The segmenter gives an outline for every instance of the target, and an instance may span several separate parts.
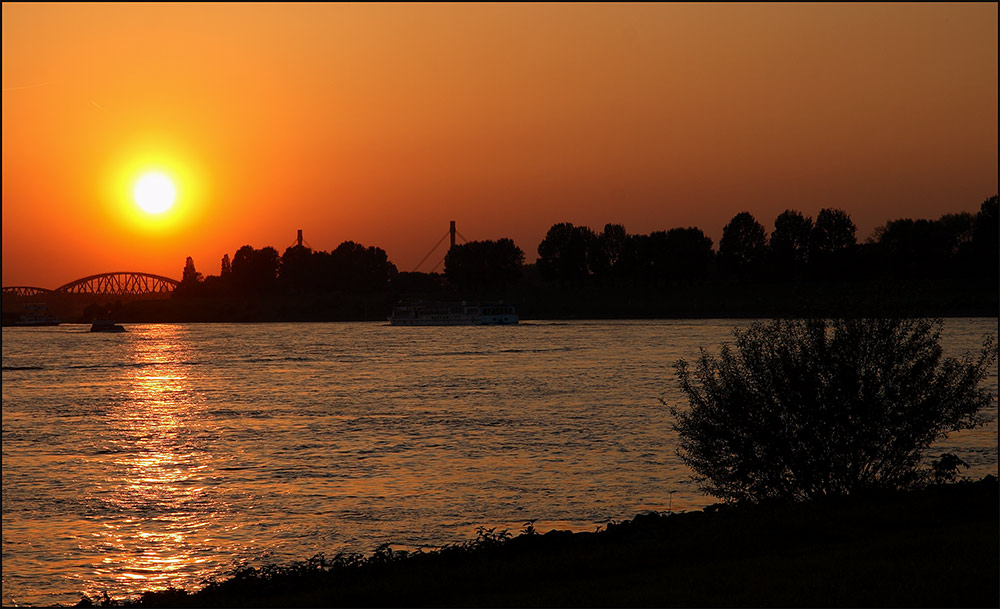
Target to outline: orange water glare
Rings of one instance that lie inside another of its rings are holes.
[[[208,524],[203,511],[185,508],[206,502],[204,485],[198,482],[207,466],[198,464],[202,460],[187,447],[183,437],[184,421],[199,405],[188,398],[191,394],[186,372],[178,362],[183,361],[182,342],[176,340],[177,328],[168,324],[133,328],[129,346],[134,367],[127,372],[129,387],[126,397],[109,412],[112,448],[121,455],[111,460],[103,495],[123,516],[105,523],[103,532],[94,534],[93,544],[104,556],[93,572],[82,576],[96,591],[110,579],[117,583],[116,590],[129,594],[200,582],[195,566],[208,560],[197,555],[196,547],[206,542],[198,532]]]

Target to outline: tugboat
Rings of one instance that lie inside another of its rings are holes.
[[[464,301],[460,303],[437,302],[433,303],[419,303],[396,306],[389,318],[390,324],[396,326],[442,326],[465,325],[518,325],[519,319],[513,306],[500,303],[491,303],[471,304]]]
[[[99,332],[120,333],[126,331],[124,327],[115,323],[111,320],[95,320],[90,328],[90,332]]]

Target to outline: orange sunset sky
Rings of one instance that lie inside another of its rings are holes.
[[[3,116],[2,285],[57,286],[83,276],[108,271],[144,271],[179,278],[187,255],[203,274],[219,274],[219,259],[246,244],[285,251],[300,227],[314,249],[331,250],[345,239],[382,247],[401,270],[411,270],[455,221],[466,239],[513,238],[531,263],[549,226],[566,221],[600,230],[608,222],[621,223],[633,234],[696,225],[717,241],[731,216],[746,209],[770,230],[779,212],[789,207],[813,216],[823,207],[841,207],[853,217],[861,241],[887,220],[975,210],[997,190],[997,4],[297,4],[4,4],[3,9]],[[175,205],[159,217],[138,210],[131,193],[138,176],[153,168],[169,176],[177,188]]]

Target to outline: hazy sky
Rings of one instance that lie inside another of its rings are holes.
[[[998,189],[997,4],[385,4],[3,4],[3,285],[56,286],[86,275],[123,269],[179,276],[188,255],[203,274],[218,274],[220,257],[246,244],[285,251],[300,227],[314,249],[331,250],[346,239],[383,247],[401,270],[411,270],[455,220],[466,239],[513,238],[534,262],[538,243],[552,224],[566,221],[600,230],[608,222],[624,224],[632,234],[696,225],[717,243],[723,226],[738,212],[748,210],[770,230],[778,213],[790,207],[813,217],[823,207],[839,207],[853,216],[863,240],[885,220],[975,210]],[[179,193],[175,208],[159,219],[137,210],[130,191],[136,178],[154,167],[174,179]]]

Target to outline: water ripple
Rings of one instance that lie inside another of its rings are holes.
[[[683,399],[673,380],[672,363],[732,339],[731,327],[750,320],[537,322],[502,328],[395,328],[382,324],[246,324],[135,325],[112,341],[70,326],[42,333],[3,331],[3,601],[41,605],[74,604],[82,593],[120,595],[171,586],[195,587],[240,565],[299,560],[320,552],[367,552],[384,542],[413,547],[435,547],[472,538],[479,525],[519,531],[526,520],[536,519],[535,527],[585,530],[647,510],[690,509],[711,502],[692,487],[678,458],[663,398],[669,403]],[[939,445],[973,464],[972,476],[997,472],[997,423],[951,437]],[[983,333],[997,334],[995,318],[945,321],[945,350],[952,356],[976,345]]]

